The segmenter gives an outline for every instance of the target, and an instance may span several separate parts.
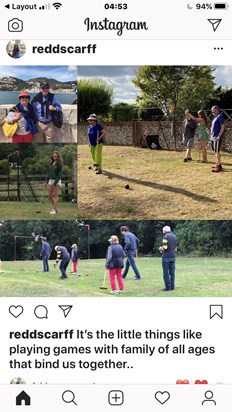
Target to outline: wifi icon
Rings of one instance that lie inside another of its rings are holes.
[[[61,3],[57,2],[52,4],[57,10],[63,5]]]

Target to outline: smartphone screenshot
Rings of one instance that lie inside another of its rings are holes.
[[[1,370],[0,377],[1,408],[5,411],[77,410],[128,411],[174,411],[203,411],[209,409],[226,412],[231,409],[231,334],[232,282],[231,270],[232,232],[231,212],[232,190],[231,182],[232,162],[232,71],[230,26],[232,5],[228,2],[167,1],[162,3],[146,0],[142,3],[130,0],[120,3],[88,0],[79,4],[71,0],[52,2],[3,2],[0,7],[0,243]]]

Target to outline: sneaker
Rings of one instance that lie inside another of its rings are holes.
[[[102,169],[99,168],[96,172],[96,174],[102,174]]]
[[[117,292],[115,289],[114,291],[110,291],[110,294],[116,294]]]
[[[188,160],[188,158],[184,158],[183,162],[187,162]]]
[[[166,288],[162,288],[164,289],[161,289],[161,291],[171,291],[171,289]]]
[[[56,214],[58,212],[54,209],[53,208],[50,212],[51,215]]]
[[[124,292],[124,290],[119,290],[118,292],[119,294],[123,294]]]
[[[95,167],[96,167],[100,166],[97,164],[92,165]]]
[[[192,161],[192,157],[188,157],[187,160],[188,161]]]
[[[216,169],[217,168],[221,169],[222,172],[223,169],[221,163],[220,165],[216,165],[211,167],[211,169]]]
[[[217,173],[223,171],[221,170],[223,169],[218,166],[217,166],[210,171],[213,172]]]
[[[140,277],[136,277],[136,276],[132,279],[135,280],[141,280],[141,278]]]

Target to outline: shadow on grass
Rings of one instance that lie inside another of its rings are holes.
[[[157,190],[161,190],[169,192],[177,193],[187,197],[189,197],[199,202],[218,203],[218,201],[214,199],[212,199],[206,196],[196,194],[187,190],[177,187],[155,183],[153,182],[146,182],[139,180],[122,176],[117,174],[106,171],[104,171],[103,174],[110,179],[114,178],[117,179],[125,181],[130,183],[139,184],[139,185],[151,187],[153,189]]]

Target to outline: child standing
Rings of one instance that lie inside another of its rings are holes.
[[[77,274],[77,270],[78,256],[78,249],[77,244],[73,244],[71,247],[72,251],[71,249],[71,258],[73,271],[71,273],[75,275]]]

